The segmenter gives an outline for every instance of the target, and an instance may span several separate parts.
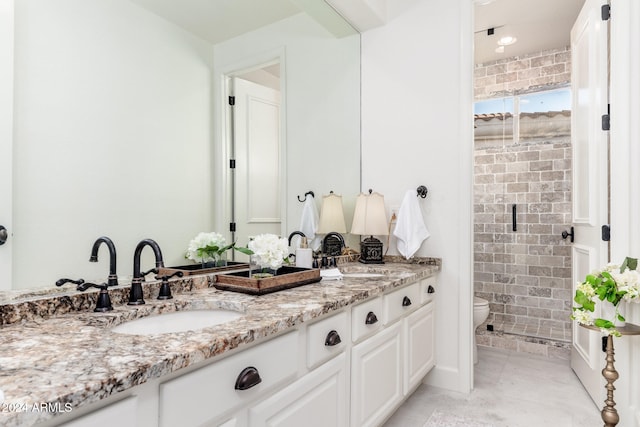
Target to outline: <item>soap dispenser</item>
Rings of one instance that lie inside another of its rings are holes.
[[[307,237],[302,237],[301,240],[300,247],[296,249],[295,259],[297,267],[308,268],[312,268],[312,249],[308,247]]]

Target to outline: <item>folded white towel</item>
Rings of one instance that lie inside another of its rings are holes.
[[[343,274],[336,268],[330,268],[328,269],[321,269],[320,272],[323,281],[324,280],[342,280],[343,278]]]
[[[408,259],[412,257],[418,250],[424,240],[428,238],[430,234],[426,228],[415,190],[408,190],[405,195],[398,212],[398,216],[396,226],[393,234],[397,237],[397,248],[401,255]]]
[[[317,208],[314,197],[308,194],[304,203],[299,230],[307,237],[309,246],[313,251],[317,251],[320,247],[321,243],[321,238],[316,236],[316,232],[318,227],[319,217],[318,209]]]

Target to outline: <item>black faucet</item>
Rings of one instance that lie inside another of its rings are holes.
[[[98,262],[98,252],[99,246],[103,243],[108,247],[110,260],[109,265],[109,274],[107,284],[107,286],[117,286],[118,284],[116,269],[116,251],[115,246],[112,240],[106,236],[102,236],[97,239],[94,243],[92,248],[90,257],[89,262]]]
[[[140,241],[136,247],[134,252],[133,269],[133,277],[131,285],[130,294],[128,305],[138,305],[145,304],[141,283],[143,279],[140,269],[140,264],[141,252],[145,246],[150,246],[154,253],[156,261],[156,268],[149,271],[157,273],[159,268],[164,267],[163,257],[159,246],[153,239],[145,239]]]
[[[295,235],[299,235],[301,237],[306,237],[306,236],[303,232],[299,231],[293,231],[288,237],[288,245],[291,246],[292,239]]]

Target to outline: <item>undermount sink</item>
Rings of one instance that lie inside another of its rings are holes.
[[[204,309],[198,310],[179,311],[141,318],[123,323],[110,329],[114,332],[122,334],[139,335],[163,334],[197,330],[221,324],[237,319],[243,315],[242,313],[230,310],[218,309]]]
[[[355,272],[351,273],[343,273],[343,277],[360,278],[365,278],[382,277],[386,275],[380,273],[362,272]]]

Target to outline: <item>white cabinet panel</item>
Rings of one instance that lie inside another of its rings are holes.
[[[369,336],[381,329],[383,325],[383,304],[381,296],[364,302],[356,306],[352,310],[352,341],[356,342],[367,336]]]
[[[60,427],[84,427],[88,426],[95,427],[111,427],[115,426],[122,427],[136,427],[140,424],[137,419],[137,398],[133,396],[97,410],[89,414],[64,424]]]
[[[343,353],[305,376],[255,407],[249,410],[249,423],[251,427],[260,427],[264,426],[275,427],[346,427],[348,423],[346,373],[346,355]]]
[[[429,303],[410,315],[404,320],[405,353],[404,376],[404,394],[410,393],[421,381],[424,377],[435,364],[435,341],[434,318],[434,303]]]
[[[413,284],[392,292],[384,296],[385,324],[389,324],[418,308],[420,304],[419,283],[415,283]]]
[[[380,425],[402,399],[403,395],[402,389],[401,330],[401,323],[397,323],[384,330],[354,347],[352,351],[351,394],[351,426],[371,426]]]
[[[343,310],[340,313],[321,320],[313,324],[308,327],[307,345],[308,351],[308,367],[312,368],[338,354],[344,350],[349,342],[349,335],[350,329],[348,325],[348,319],[347,312]]]
[[[164,427],[185,426],[198,426],[210,421],[227,411],[244,404],[248,403],[287,379],[294,377],[297,373],[299,360],[297,332],[291,332],[212,364],[169,381],[160,385],[160,425]],[[236,390],[234,386],[239,375],[246,367],[255,367],[263,381],[247,390]]]

